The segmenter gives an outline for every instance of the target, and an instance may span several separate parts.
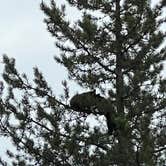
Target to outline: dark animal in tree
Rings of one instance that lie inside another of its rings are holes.
[[[86,92],[81,94],[77,94],[72,97],[70,101],[70,107],[75,111],[84,113],[89,114],[98,115],[96,114],[103,115],[104,115],[107,121],[108,132],[111,134],[116,128],[116,126],[114,118],[113,119],[115,112],[114,114],[113,108],[111,102],[107,99],[101,96],[94,91],[89,91],[91,92]]]

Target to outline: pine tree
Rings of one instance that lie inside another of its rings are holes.
[[[0,128],[3,135],[10,138],[17,149],[16,154],[8,150],[7,153],[12,160],[14,165],[32,165],[73,166],[92,165],[96,166],[101,165],[108,166],[157,166],[155,165],[164,166],[166,157],[166,132],[165,128],[166,114],[166,78],[161,74],[164,70],[164,62],[166,58],[166,48],[163,44],[166,34],[160,27],[166,22],[162,12],[165,5],[165,0],[152,7],[151,2],[146,0],[66,0],[70,6],[77,9],[82,15],[75,23],[71,22],[66,19],[66,5],[59,7],[55,1],[51,0],[50,5],[42,2],[40,7],[46,16],[45,21],[48,30],[56,40],[56,45],[61,51],[61,55],[55,57],[56,62],[66,67],[70,80],[74,80],[78,84],[87,91],[97,89],[100,100],[96,100],[90,96],[87,103],[82,97],[79,101],[79,107],[75,108],[70,105],[70,97],[69,88],[66,81],[63,82],[64,92],[61,99],[57,98],[38,68],[34,68],[34,81],[30,82],[26,75],[18,72],[15,66],[15,60],[4,56],[4,60],[5,68],[3,74],[4,79],[8,85],[8,95],[1,98],[1,115]],[[108,125],[110,119],[100,110],[107,110],[108,115],[112,115],[111,122],[112,120],[115,128],[108,133],[104,124]],[[86,120],[90,113],[97,119],[100,125],[94,124],[94,127],[89,126]],[[8,164],[0,159],[3,165]]]

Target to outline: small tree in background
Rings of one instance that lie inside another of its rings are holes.
[[[103,125],[109,122],[109,118],[100,121],[100,114],[94,113],[92,109],[88,113],[83,111],[85,109],[73,109],[69,103],[70,96],[69,89],[66,81],[63,82],[64,92],[61,99],[57,98],[38,69],[34,67],[34,81],[30,82],[25,74],[21,75],[15,67],[15,60],[4,56],[4,60],[5,68],[2,76],[8,85],[8,96],[1,98],[1,116],[0,127],[3,135],[10,138],[17,149],[17,154],[7,151],[8,156],[12,159],[14,165],[44,165],[83,166],[81,165],[129,166],[134,165],[139,166],[144,165],[148,166],[163,165],[166,158],[166,133],[165,129],[166,101],[166,80],[161,73],[163,70],[163,63],[166,58],[166,49],[162,44],[165,38],[165,33],[160,28],[165,21],[162,13],[165,2],[159,3],[152,8],[149,0],[83,0],[66,0],[71,6],[76,8],[82,13],[82,17],[73,24],[65,18],[65,6],[58,8],[57,4],[52,0],[49,5],[41,2],[41,8],[46,16],[45,22],[48,30],[56,40],[56,45],[61,51],[61,55],[54,59],[68,70],[69,78],[76,81],[86,91],[97,89],[101,98],[107,101],[110,109],[109,115],[114,115],[111,119],[114,123],[116,127],[110,134],[107,129],[103,130]],[[96,117],[101,125],[93,128],[88,125],[86,118],[90,113]],[[104,108],[105,104],[98,104],[96,108],[93,104],[93,109]],[[90,103],[96,103],[96,100],[89,98]],[[81,106],[84,107],[85,102],[81,99]],[[3,165],[8,164],[0,159]]]

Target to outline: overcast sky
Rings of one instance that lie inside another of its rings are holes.
[[[46,78],[53,87],[57,90],[61,90],[61,81],[67,78],[64,68],[61,66],[56,64],[53,58],[54,55],[59,54],[57,50],[54,45],[54,40],[51,36],[46,30],[46,26],[43,22],[44,16],[43,12],[40,9],[40,4],[41,0],[1,0],[0,11],[0,60],[4,53],[10,57],[14,57],[16,60],[16,64],[19,71],[24,72],[31,76],[33,71],[32,68],[37,65],[42,71]],[[72,8],[69,13],[69,17],[72,18],[77,17],[75,16],[79,14],[74,13]],[[56,0],[59,2],[63,2],[65,0]],[[2,67],[0,63],[0,72]]]
[[[46,77],[48,81],[53,87],[58,94],[62,90],[61,81],[67,78],[66,72],[62,66],[57,65],[53,59],[54,55],[58,54],[58,50],[54,47],[54,40],[46,30],[46,26],[43,22],[44,16],[43,12],[40,9],[39,5],[41,1],[39,0],[1,0],[0,11],[0,61],[3,54],[7,54],[10,57],[14,57],[16,60],[16,64],[19,71],[24,72],[28,74],[28,76],[32,76],[32,68],[37,65],[42,71]],[[0,141],[0,155],[3,150],[6,146],[5,141]],[[72,18],[74,13],[73,10],[70,13],[70,17]],[[79,89],[75,86],[74,90],[75,92]],[[2,67],[0,63],[0,71],[2,71]],[[57,0],[62,1],[63,0]]]
[[[62,91],[61,81],[67,78],[64,70],[62,66],[57,65],[53,59],[54,55],[58,54],[58,52],[54,45],[54,40],[46,30],[46,26],[43,22],[44,16],[43,12],[40,9],[40,0],[1,0],[0,11],[0,62],[3,54],[7,54],[10,57],[14,57],[16,60],[16,64],[19,71],[24,72],[31,76],[33,71],[32,68],[35,66],[37,66],[42,70],[51,86],[52,85],[55,90],[56,88],[56,93],[60,94],[61,89]],[[6,148],[8,144],[5,140],[0,138],[0,155],[3,159],[5,157],[4,153],[4,149]],[[2,73],[2,66],[0,63],[0,70]]]
[[[2,55],[6,54],[10,57],[14,57],[16,60],[16,67],[20,73],[26,72],[28,76],[32,78],[33,67],[38,66],[40,70],[41,70],[48,81],[49,85],[51,85],[55,91],[56,95],[60,95],[63,88],[61,84],[62,80],[67,79],[67,73],[63,67],[59,65],[53,60],[53,56],[59,54],[57,49],[56,49],[54,44],[54,40],[51,36],[46,29],[46,25],[43,23],[44,15],[40,8],[40,4],[41,0],[0,0],[1,3],[0,8],[0,62],[2,61]],[[5,158],[4,152],[7,147],[11,147],[6,139],[0,138],[0,156]],[[74,19],[73,14],[79,15],[73,9],[69,9],[69,17]],[[73,93],[76,93],[79,89],[79,87],[71,84]],[[0,74],[2,73],[3,67],[1,63],[0,64]],[[56,0],[60,3],[64,2],[64,0]],[[49,0],[44,1],[49,2]]]
[[[29,76],[32,76],[32,67],[37,66],[42,70],[44,74],[47,78],[49,80],[50,84],[57,88],[61,88],[61,81],[66,78],[63,67],[56,64],[52,57],[57,54],[58,54],[58,50],[54,47],[54,40],[46,30],[46,25],[43,23],[44,15],[39,6],[41,0],[5,0],[1,2],[0,9],[0,56],[5,53],[10,57],[14,57],[16,60],[16,64],[19,71],[28,73]]]

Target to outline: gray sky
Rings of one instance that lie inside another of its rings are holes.
[[[1,22],[0,29],[0,59],[2,58],[2,54],[6,54],[10,57],[16,58],[16,62],[17,68],[22,72],[26,72],[30,77],[32,74],[32,67],[37,66],[41,69],[48,80],[50,84],[57,88],[61,89],[61,81],[66,78],[63,67],[56,64],[52,57],[57,54],[58,54],[58,50],[54,47],[54,40],[46,30],[46,25],[43,23],[44,15],[39,6],[40,0],[10,0],[6,0],[1,2],[0,9],[0,24]],[[2,66],[0,66],[0,69],[2,69]]]
[[[61,81],[67,78],[66,73],[63,67],[59,65],[57,65],[53,58],[54,55],[59,54],[57,50],[54,45],[54,40],[51,36],[46,29],[46,25],[43,23],[44,15],[39,6],[41,1],[42,0],[1,0],[0,11],[0,59],[2,58],[2,54],[7,54],[8,56],[16,58],[16,65],[20,72],[24,72],[31,76],[33,71],[32,68],[37,65],[42,71],[46,78],[49,82],[56,90],[61,91],[62,86],[61,85]],[[68,12],[71,19],[79,15],[72,9]],[[57,0],[57,2],[62,2],[65,0]],[[2,68],[0,64],[0,72]],[[155,0],[156,3],[159,0]]]
[[[62,80],[67,79],[67,73],[63,67],[59,65],[53,60],[53,56],[59,54],[57,50],[54,45],[54,40],[51,36],[46,30],[46,26],[43,22],[44,16],[43,12],[40,9],[40,4],[41,0],[1,0],[0,11],[0,61],[2,61],[2,55],[6,54],[10,57],[14,57],[16,60],[16,66],[19,72],[23,73],[24,71],[32,79],[33,67],[38,66],[43,73],[46,79],[55,91],[55,95],[60,95],[63,88],[61,84]],[[5,159],[6,156],[4,152],[6,148],[13,148],[9,142],[9,141],[0,137],[0,156]],[[80,88],[72,83],[72,89],[73,93],[77,93],[75,92]],[[70,14],[69,15],[70,18],[74,18],[73,15],[76,12],[70,9],[69,10]],[[2,73],[3,67],[0,62],[0,73]],[[65,0],[56,0],[61,3]]]
[[[46,30],[46,25],[43,23],[44,15],[39,6],[41,0],[1,0],[0,11],[0,62],[4,53],[10,57],[14,57],[16,60],[16,65],[19,71],[27,73],[29,77],[32,76],[32,68],[37,65],[43,72],[47,79],[49,83],[56,91],[59,95],[62,90],[61,81],[67,78],[64,70],[62,66],[57,65],[53,59],[54,55],[58,54],[58,52],[54,45],[54,40]],[[5,139],[0,138],[0,157],[5,158],[4,152],[6,147],[11,148],[8,141]],[[2,66],[0,63],[0,70],[2,73]]]

